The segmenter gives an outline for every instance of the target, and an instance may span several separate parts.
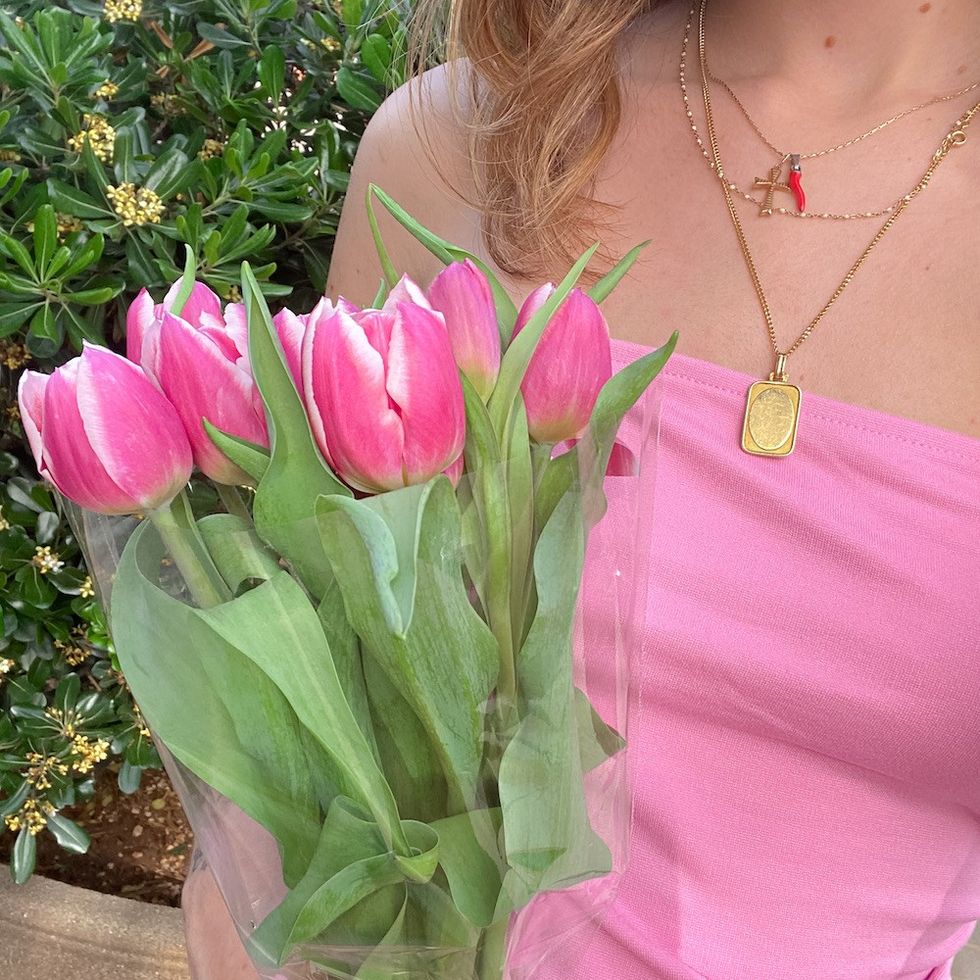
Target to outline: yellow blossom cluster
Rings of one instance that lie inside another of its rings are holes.
[[[15,833],[25,827],[32,836],[36,836],[47,824],[47,816],[54,812],[54,806],[48,801],[39,802],[32,798],[25,801],[21,809],[17,813],[6,816],[4,820],[8,828]]]
[[[103,11],[104,19],[110,23],[121,21],[138,22],[143,10],[143,0],[105,0]]]
[[[242,303],[242,296],[240,288],[237,285],[233,284],[228,288],[225,298],[229,303]]]
[[[54,643],[55,647],[61,652],[69,666],[77,666],[84,662],[89,656],[89,651],[84,647],[78,644],[70,643],[57,639]]]
[[[33,785],[37,790],[42,791],[51,788],[50,776],[52,773],[64,776],[68,774],[70,768],[56,756],[48,756],[35,752],[29,752],[26,757],[30,765],[25,778],[29,784]]]
[[[94,93],[95,97],[108,101],[116,97],[119,91],[119,86],[114,82],[107,80],[96,89]]]
[[[72,764],[72,769],[83,774],[91,771],[96,763],[103,761],[108,757],[109,741],[100,738],[94,741],[81,734],[77,734],[73,739],[71,754],[77,757]]]
[[[0,149],[0,161],[5,162],[19,162],[22,158],[20,153],[15,150],[6,148],[4,149]]]
[[[177,115],[180,111],[179,97],[173,93],[158,93],[150,96],[150,104],[164,115],[172,116]]]
[[[35,550],[35,554],[32,560],[32,564],[39,569],[42,574],[46,574],[59,571],[64,567],[64,563],[56,552],[53,552],[50,546],[37,546]]]
[[[77,153],[81,153],[86,143],[91,147],[96,157],[104,162],[112,162],[113,152],[116,134],[114,128],[104,117],[86,112],[83,116],[83,129],[68,139],[68,148]]]
[[[45,710],[45,715],[52,719],[59,727],[62,733],[66,738],[73,739],[76,737],[76,733],[73,722],[68,720],[62,710],[53,706],[48,706]]]
[[[68,234],[84,230],[84,223],[76,216],[60,213],[56,215],[57,226],[57,230],[59,237],[63,237]]]
[[[86,576],[80,587],[80,596],[84,598],[91,598],[95,596],[95,592],[91,576]]]
[[[225,147],[224,143],[218,140],[211,138],[206,138],[198,155],[201,160],[208,160],[222,155]]]
[[[31,357],[30,353],[24,345],[8,340],[0,340],[0,362],[11,371],[17,370],[24,366],[30,361]]]
[[[147,188],[136,188],[132,182],[125,182],[116,187],[111,186],[107,188],[106,193],[115,211],[125,226],[140,225],[159,222],[164,210],[164,204],[155,192]]]
[[[332,37],[325,37],[320,40],[320,45],[333,55],[341,52],[342,48],[342,44],[336,39]]]
[[[9,521],[3,516],[2,509],[2,505],[0,505],[0,531],[8,530],[11,526]],[[0,673],[6,672],[1,666],[0,668]],[[0,664],[8,661],[0,660]]]
[[[12,404],[7,407],[6,412],[7,417],[13,422],[18,422],[21,418],[19,408],[17,404]],[[4,528],[0,528],[1,531]]]
[[[12,670],[16,662],[8,658],[0,658],[0,682],[2,682],[7,674]]]

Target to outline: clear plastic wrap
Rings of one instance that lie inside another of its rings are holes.
[[[595,480],[596,450],[587,437],[577,445],[551,512],[526,514],[536,559],[510,568],[511,594],[525,582],[525,609],[515,617],[510,697],[501,696],[497,638],[489,627],[491,543],[480,488],[514,479],[511,472],[464,473],[455,489],[448,480],[325,508],[312,517],[275,527],[234,514],[209,515],[184,525],[99,515],[68,504],[113,631],[123,666],[234,922],[263,980],[438,978],[442,980],[529,980],[553,949],[591,931],[613,899],[628,858],[631,817],[629,723],[635,697],[631,664],[643,655],[646,630],[646,579],[652,527],[660,385],[655,383],[625,415],[605,478]],[[230,591],[227,600],[205,609],[182,570],[202,540]],[[550,461],[537,459],[532,479],[538,500],[548,495],[540,480]],[[324,554],[338,577],[310,570]]]

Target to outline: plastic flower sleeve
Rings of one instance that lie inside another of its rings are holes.
[[[588,437],[531,462],[527,521],[535,549],[509,576],[524,589],[514,617],[511,698],[502,698],[498,640],[489,624],[491,542],[481,489],[513,482],[512,461],[463,475],[455,489],[446,477],[376,497],[320,496],[311,516],[262,534],[241,517],[216,513],[162,534],[157,524],[73,509],[73,520],[108,611],[121,665],[152,731],[239,933],[264,979],[432,977],[456,980],[527,977],[558,948],[589,933],[613,897],[628,856],[631,802],[628,776],[632,662],[645,651],[646,561],[651,547],[659,389],[656,384],[625,414],[604,479],[595,470],[604,460]],[[203,542],[228,587],[229,600],[201,609],[175,555]],[[303,544],[303,556],[278,552],[267,539]],[[317,582],[311,568],[334,570]]]

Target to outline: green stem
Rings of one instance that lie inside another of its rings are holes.
[[[229,601],[232,597],[230,590],[218,571],[201,537],[184,490],[173,501],[151,513],[150,518],[160,534],[166,547],[181,573],[194,601],[202,608],[209,608]]]
[[[508,919],[504,919],[484,930],[481,938],[477,961],[477,974],[478,980],[503,980],[506,963]]]
[[[246,503],[237,487],[220,484],[216,484],[217,492],[228,513],[239,517],[251,525],[252,519]]]

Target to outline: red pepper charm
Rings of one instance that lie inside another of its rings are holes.
[[[788,178],[788,184],[795,197],[798,211],[805,212],[806,198],[802,185],[802,174],[799,154],[790,154],[790,168]]]

